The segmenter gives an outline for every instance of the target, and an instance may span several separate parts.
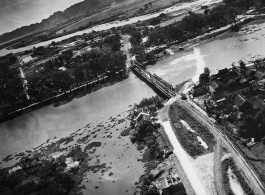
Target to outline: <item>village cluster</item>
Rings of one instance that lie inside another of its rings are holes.
[[[221,123],[233,131],[234,134],[239,134],[242,121],[248,116],[255,117],[261,110],[265,108],[265,102],[264,104],[265,96],[265,64],[264,59],[258,59],[251,63],[247,64],[240,60],[237,64],[233,63],[231,68],[226,68],[219,70],[217,74],[214,74],[209,77],[207,82],[201,82],[196,84],[190,92],[189,96],[210,114],[217,122]]]

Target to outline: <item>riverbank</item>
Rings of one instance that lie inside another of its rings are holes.
[[[66,93],[61,93],[53,97],[44,100],[40,102],[34,103],[28,106],[21,108],[17,110],[4,115],[0,116],[0,123],[2,123],[8,120],[11,120],[19,116],[24,114],[49,105],[54,104],[54,106],[58,106],[69,102],[75,98],[81,97],[100,89],[106,87],[113,85],[127,78],[129,76],[127,75],[122,76],[124,77],[113,78],[110,80],[106,77],[95,80],[91,82],[80,84],[81,85],[74,88],[73,88],[69,91],[64,92]]]
[[[184,195],[187,194],[185,189],[183,185],[181,168],[178,165],[175,154],[173,152],[173,148],[165,132],[164,127],[160,126],[160,123],[156,122],[156,116],[158,112],[161,112],[161,110],[154,111],[154,103],[156,98],[151,98],[149,99],[145,99],[138,104],[133,107],[130,117],[132,121],[131,123],[132,128],[130,132],[130,138],[137,146],[138,150],[143,151],[143,157],[141,160],[145,165],[145,173],[142,175],[137,183],[140,185],[135,193],[143,195],[146,194],[158,195],[162,193],[180,193]],[[138,121],[139,113],[148,116],[146,115],[151,115],[151,122],[145,121]],[[144,114],[140,111],[147,112]]]
[[[195,47],[217,39],[223,39],[235,36],[238,32],[231,29],[232,25],[226,25],[228,26],[218,28],[207,32],[194,38],[193,38],[181,43],[174,43],[162,44],[158,46],[157,45],[157,49],[154,49],[156,57],[150,61],[156,61],[154,62],[160,61],[172,55],[176,55],[174,54],[179,53],[190,51]],[[262,15],[252,15],[242,19],[238,22],[238,26],[240,27],[239,32],[244,30],[249,25],[253,25],[257,24],[264,23],[265,17],[265,15],[261,14]],[[165,51],[169,50],[174,53],[171,54]],[[146,65],[153,65],[151,64],[150,63]]]

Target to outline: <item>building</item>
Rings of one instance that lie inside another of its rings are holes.
[[[133,120],[137,123],[135,124],[139,125],[142,124],[148,122],[146,123],[151,122],[151,119],[149,114],[142,112]]]
[[[211,94],[212,94],[219,88],[219,84],[215,81],[211,81],[209,86],[208,87]]]
[[[234,102],[237,108],[241,110],[244,110],[248,108],[249,106],[250,104],[251,106],[251,101],[247,99],[247,98],[242,95],[238,94],[234,100]]]
[[[191,92],[195,98],[196,97],[207,93],[208,91],[204,86],[199,84],[199,85],[193,87],[193,90],[192,88]]]
[[[217,76],[220,77],[223,75],[227,74],[228,72],[229,74],[229,70],[227,68],[223,68],[225,69],[218,70]]]
[[[250,91],[250,87],[249,83],[246,83],[246,85],[243,85],[239,87],[233,89],[225,92],[224,96],[228,98],[237,96],[238,94],[242,94],[246,93]]]
[[[252,69],[248,68],[244,69],[244,71],[245,75],[250,77],[255,75],[256,71]]]
[[[265,74],[259,71],[257,71],[254,75],[254,76],[256,79],[260,79],[264,78],[265,75],[263,75]]]
[[[187,194],[185,189],[183,185],[183,183],[177,183],[179,184],[172,185],[168,187],[163,189],[162,191],[162,195],[185,195]]]

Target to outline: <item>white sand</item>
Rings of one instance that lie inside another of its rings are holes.
[[[197,175],[189,159],[187,154],[181,146],[174,133],[171,126],[169,121],[165,122],[162,122],[162,124],[169,139],[172,146],[173,146],[175,155],[176,155],[187,177],[190,182],[192,187],[197,195],[208,195],[208,194],[202,184],[201,181]]]
[[[230,167],[229,167],[228,171],[227,171],[229,179],[229,181],[231,189],[235,195],[245,195],[245,194],[240,184],[237,179],[237,178],[232,171]]]

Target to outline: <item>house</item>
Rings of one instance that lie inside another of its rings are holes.
[[[250,76],[248,77],[255,76],[253,75],[257,72],[256,71],[252,69],[246,68],[244,71],[245,75]]]
[[[228,72],[229,74],[229,70],[227,68],[223,68],[225,69],[218,70],[217,76],[220,77],[223,75],[227,74]]]
[[[208,86],[210,93],[213,93],[219,88],[219,84],[215,81],[211,81],[209,87]]]
[[[196,97],[207,93],[208,91],[205,87],[201,85],[197,85],[196,87],[195,85],[191,91],[192,94],[193,92],[193,96]]]
[[[261,109],[265,108],[265,104],[263,100],[258,96],[255,96],[253,97],[249,100],[253,103],[252,104],[253,109]]]
[[[146,122],[151,122],[151,119],[149,114],[142,112],[133,120],[139,125]]]
[[[233,66],[232,71],[234,72],[239,76],[243,75],[242,74],[242,69],[241,69],[237,66]]]
[[[255,68],[255,64],[253,63],[248,63],[250,64],[246,64],[245,67],[248,68]]]
[[[234,100],[234,102],[237,108],[241,110],[243,110],[247,109],[250,104],[251,106],[251,104],[250,100],[249,100],[242,95],[238,94]]]
[[[243,78],[240,79],[239,83],[244,83],[248,81],[248,79],[247,79],[243,77]]]
[[[260,89],[265,89],[265,79],[263,79],[257,82],[257,87]]]
[[[261,79],[265,76],[262,72],[258,71],[254,74],[254,76],[255,78],[260,79]]]
[[[224,96],[228,98],[237,96],[239,94],[244,94],[250,91],[251,89],[251,84],[247,82],[242,83],[234,84],[233,86],[229,86],[231,87],[225,92]]]
[[[149,113],[149,109],[145,106],[146,107],[140,108],[140,112],[145,113],[149,114],[147,113]]]
[[[262,60],[257,61],[255,63],[255,67],[259,68],[263,68],[265,66],[265,62]]]
[[[219,84],[215,81],[211,81],[210,84],[215,90],[219,88]]]
[[[149,111],[149,113],[153,113],[157,111],[157,107],[154,105],[152,105],[148,107]]]
[[[212,94],[216,91],[215,90],[210,84],[209,87],[208,87],[211,94]]]

